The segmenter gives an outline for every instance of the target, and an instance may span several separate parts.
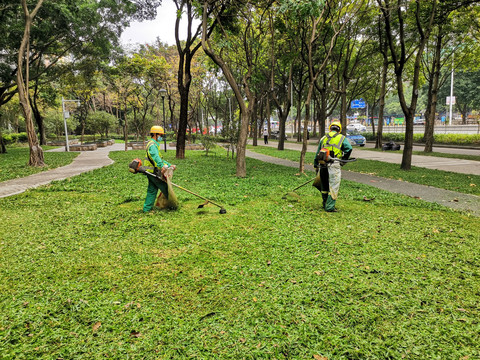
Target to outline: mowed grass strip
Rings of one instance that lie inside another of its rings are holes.
[[[56,148],[51,146],[42,146],[46,166],[42,167],[34,167],[28,166],[29,156],[30,151],[28,147],[7,147],[7,153],[3,154],[0,154],[0,182],[17,178],[21,178],[30,175],[70,164],[75,157],[79,155],[79,152],[47,152],[47,150]]]
[[[463,174],[412,166],[412,169],[408,171],[401,170],[399,164],[395,164],[373,160],[357,159],[357,161],[348,163],[343,169],[382,177],[436,187],[468,194],[480,195],[480,176]],[[248,145],[247,148],[252,151],[271,156],[298,162],[300,158],[300,151],[287,149],[281,151],[274,148],[263,146],[256,146]],[[315,153],[307,151],[305,163],[313,165]],[[352,157],[355,157],[355,152],[358,148],[353,149]],[[363,149],[359,151],[369,151]]]
[[[320,193],[310,185],[298,190],[299,196],[282,199],[283,195],[307,179],[294,175],[297,170],[247,159],[247,178],[235,178],[235,162],[218,151],[214,157],[188,151],[186,160],[174,160],[174,151],[166,153],[166,159],[178,166],[173,182],[224,205],[228,213],[222,215],[212,204],[197,210],[202,201],[185,192],[175,191],[182,205],[178,211],[155,211],[145,215],[141,210],[147,186],[146,177],[129,173],[126,168],[131,159],[144,156],[143,151],[110,153],[116,164],[11,197],[0,199],[0,220],[4,225],[0,239],[0,352],[5,359],[101,359],[108,358],[179,359],[297,359],[476,358],[480,356],[478,340],[480,229],[478,219],[432,204],[346,181],[342,183],[338,205],[341,212],[333,214],[322,212]]]

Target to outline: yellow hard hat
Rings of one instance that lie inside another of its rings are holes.
[[[342,126],[340,122],[339,121],[335,121],[330,124],[329,129],[331,131],[337,131],[337,130],[332,130],[332,127],[338,127],[338,131],[339,132],[343,131],[342,130]]]
[[[163,127],[159,126],[152,126],[150,130],[150,134],[156,134],[165,135],[165,133]]]

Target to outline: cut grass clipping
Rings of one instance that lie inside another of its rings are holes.
[[[167,152],[167,161],[177,165],[174,181],[229,208],[223,216],[211,204],[197,210],[198,198],[178,190],[179,211],[158,210],[144,215],[142,208],[147,186],[147,178],[127,172],[128,163],[142,151],[111,153],[116,164],[0,200],[0,278],[0,353],[4,359],[187,359],[433,359],[474,359],[479,358],[480,228],[478,219],[432,204],[347,181],[342,182],[338,204],[341,212],[334,214],[322,212],[320,193],[310,185],[300,189],[298,199],[282,200],[281,196],[309,178],[294,176],[297,170],[247,159],[247,179],[235,177],[235,162],[220,152],[213,158],[188,151],[185,160],[174,160],[174,152]]]

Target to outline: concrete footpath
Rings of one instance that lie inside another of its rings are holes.
[[[15,195],[36,187],[47,184],[53,181],[66,179],[80,174],[86,172],[112,164],[114,162],[108,157],[109,151],[117,151],[124,150],[125,144],[113,144],[113,145],[95,150],[82,152],[75,158],[71,164],[61,167],[31,175],[23,178],[13,179],[0,183],[0,198]],[[52,151],[64,151],[62,147]]]
[[[480,216],[480,196],[469,195],[422,185],[388,179],[370,175],[357,173],[343,170],[341,176],[345,179],[365,184],[388,191],[402,194],[443,205],[451,208],[470,212],[476,216]],[[86,172],[112,164],[113,162],[108,155],[110,151],[122,151],[126,148],[124,144],[114,144],[114,145],[92,151],[81,152],[70,165],[42,172],[29,176],[0,183],[0,198],[19,194],[27,190],[58,180],[62,180]],[[436,169],[477,175],[480,167],[480,162],[464,160],[461,166],[451,167],[450,162],[457,162],[457,160],[427,156],[421,156],[428,159],[428,164],[422,167],[436,168]],[[370,159],[388,162],[401,163],[401,154],[360,150],[355,147],[353,156],[364,159]],[[247,157],[288,167],[298,168],[298,162],[281,159],[260,154],[247,150],[246,155]],[[285,148],[295,150],[301,150],[301,144],[291,143],[286,143]],[[416,166],[421,166],[421,161],[420,162],[415,154],[411,162]],[[309,145],[308,151],[315,152],[317,145]],[[312,165],[306,165],[307,170],[314,170]],[[275,147],[278,145],[272,142],[269,146]],[[64,151],[60,148],[53,151]]]

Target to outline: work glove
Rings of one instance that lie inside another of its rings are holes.
[[[167,172],[168,166],[169,165],[164,165],[161,169],[161,174],[164,175],[165,175],[166,170]]]

